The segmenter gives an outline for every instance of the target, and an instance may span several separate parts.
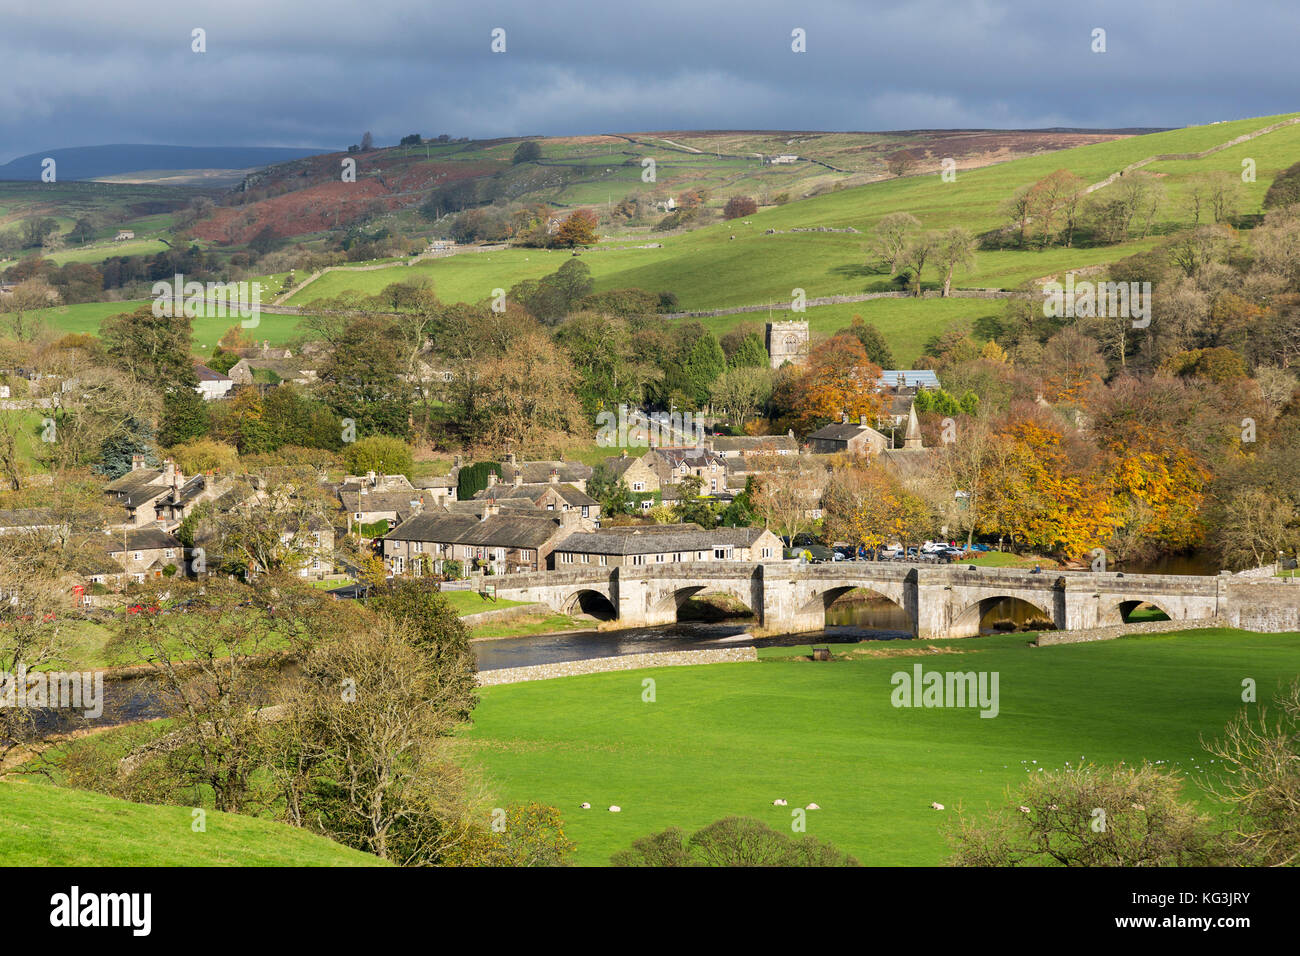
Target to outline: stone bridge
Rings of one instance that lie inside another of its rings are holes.
[[[914,635],[923,639],[977,636],[984,614],[998,601],[1015,598],[1035,608],[1060,631],[1121,624],[1128,612],[1142,604],[1152,604],[1174,621],[1222,620],[1226,625],[1264,631],[1300,629],[1300,585],[1242,580],[1228,576],[1127,575],[1123,573],[1047,572],[965,566],[921,566],[867,562],[808,565],[790,562],[686,562],[640,567],[578,569],[489,577],[499,597],[544,604],[560,612],[584,611],[634,627],[673,623],[683,602],[702,592],[727,594],[753,611],[765,633],[790,633],[823,629],[826,608],[841,595],[859,587],[888,599],[906,612]]]

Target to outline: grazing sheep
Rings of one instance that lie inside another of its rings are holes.
[[[621,812],[621,808],[617,805],[611,805],[609,808],[609,812],[616,813]]]
[[[1029,807],[1023,805],[1018,808],[1020,812],[1025,813],[1030,813],[1031,811]]]
[[[591,808],[591,804],[588,802],[584,802],[580,805],[582,809],[587,810]]]
[[[943,805],[936,802],[932,802],[931,807],[932,809],[941,811],[945,809]]]
[[[815,803],[809,803],[805,809],[810,810],[820,810],[821,808]]]
[[[777,799],[773,801],[773,806],[788,806],[788,801],[784,799]]]

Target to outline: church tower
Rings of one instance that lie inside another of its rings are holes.
[[[809,343],[809,325],[807,321],[774,321],[766,324],[766,345],[770,358],[770,367],[776,370],[787,362],[796,365],[803,365],[807,359]]]

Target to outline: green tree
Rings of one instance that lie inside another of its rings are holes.
[[[413,452],[411,446],[401,439],[380,435],[375,435],[361,439],[346,446],[343,452],[344,463],[350,474],[363,475],[371,471],[383,474],[402,474],[410,477],[413,471]]]
[[[882,333],[874,324],[864,323],[860,316],[855,315],[849,327],[839,332],[852,335],[860,341],[870,361],[884,370],[896,368],[894,356]]]
[[[534,162],[540,159],[542,154],[540,144],[532,139],[519,143],[512,156],[512,164],[516,165],[529,162]]]
[[[205,400],[192,388],[180,387],[171,389],[164,394],[162,402],[162,418],[159,430],[158,441],[165,446],[175,445],[205,436],[211,428],[211,417]]]
[[[760,335],[756,333],[750,333],[741,340],[739,345],[729,359],[729,364],[734,368],[752,367],[757,368],[768,368],[770,364],[770,356]]]

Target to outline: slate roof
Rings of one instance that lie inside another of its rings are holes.
[[[516,473],[522,473],[524,484],[549,482],[552,471],[557,471],[559,482],[585,481],[591,477],[593,467],[577,462],[555,461],[525,461],[512,464],[508,462],[501,463],[501,482],[508,484],[512,482]]]
[[[871,429],[869,427],[856,422],[836,423],[829,424],[808,435],[809,439],[844,441],[848,441]]]
[[[798,452],[798,441],[789,435],[765,435],[763,436],[722,436],[711,439],[715,451],[722,453],[729,452],[744,452],[781,451]]]
[[[656,526],[652,528],[627,526],[588,532],[575,532],[564,539],[554,550],[561,552],[586,553],[625,556],[639,554],[680,552],[710,550],[718,546],[748,547],[763,533],[764,529],[750,528],[725,528],[707,531],[694,524]]]
[[[58,524],[49,512],[39,509],[21,508],[0,510],[0,528],[32,528],[51,527]]]
[[[199,363],[195,363],[194,369],[199,381],[216,381],[220,382],[231,381],[230,377]]]
[[[536,502],[549,491],[556,491],[564,501],[573,507],[596,506],[599,502],[569,483],[525,483],[517,485],[499,483],[476,494],[475,499],[484,500],[494,498],[500,501],[523,498]]]
[[[183,550],[184,544],[174,536],[156,528],[130,529],[124,533],[116,532],[105,535],[104,550],[109,553],[119,553],[123,551],[124,537],[126,551],[144,551],[170,548]]]
[[[412,518],[384,536],[384,540],[415,541],[476,546],[536,549],[546,544],[561,530],[559,521],[548,517],[512,515],[495,515],[482,520],[469,515],[425,513]]]

